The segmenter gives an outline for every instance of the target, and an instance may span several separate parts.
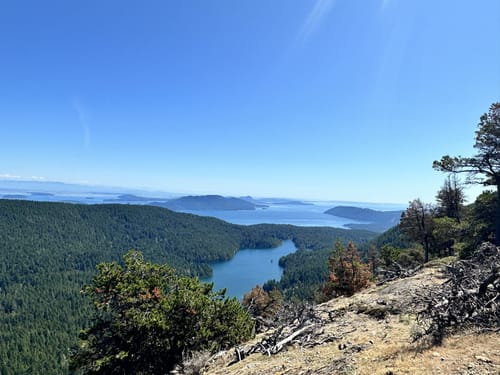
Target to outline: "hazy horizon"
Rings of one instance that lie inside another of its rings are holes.
[[[18,192],[26,194],[42,192],[58,194],[76,194],[87,195],[92,194],[103,195],[108,194],[113,195],[130,194],[150,198],[157,198],[170,199],[190,195],[198,196],[211,195],[220,195],[226,197],[238,197],[236,198],[249,197],[258,200],[285,200],[309,202],[317,204],[330,203],[376,204],[385,205],[404,206],[408,202],[361,201],[335,199],[317,199],[305,197],[289,196],[279,196],[265,195],[261,196],[249,194],[227,194],[219,192],[189,191],[171,191],[137,186],[133,187],[98,185],[84,183],[42,180],[38,179],[35,180],[27,178],[23,179],[9,178],[0,178],[0,193],[13,190],[7,194]],[[56,190],[51,185],[64,186]],[[5,182],[15,186],[5,186]],[[27,184],[32,186],[19,186]]]

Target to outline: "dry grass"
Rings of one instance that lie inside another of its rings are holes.
[[[444,340],[443,345],[436,347],[429,347],[424,345],[406,344],[399,345],[395,343],[391,345],[376,346],[360,354],[357,359],[358,375],[374,375],[392,373],[399,374],[500,374],[500,335],[491,334],[470,334],[450,337]]]
[[[440,347],[432,347],[424,342],[410,343],[411,334],[414,329],[414,314],[409,303],[413,294],[417,291],[443,282],[437,269],[429,268],[412,278],[395,281],[380,287],[374,287],[350,298],[339,298],[318,306],[318,310],[323,311],[326,317],[328,311],[338,311],[339,318],[324,326],[324,335],[336,335],[340,340],[309,349],[293,348],[272,357],[255,354],[227,368],[227,363],[233,358],[231,353],[215,362],[205,370],[204,375],[321,375],[342,374],[346,375],[435,374],[500,375],[500,332],[486,334],[472,333],[457,335],[445,339]],[[395,306],[401,311],[397,314],[392,311],[381,319],[359,311],[366,311],[366,307]]]

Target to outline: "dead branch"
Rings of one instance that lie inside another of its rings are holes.
[[[235,349],[235,357],[229,365],[231,365],[254,353],[261,353],[269,356],[277,354],[291,345],[297,345],[301,347],[311,347],[335,340],[340,338],[333,336],[321,336],[324,332],[323,326],[328,322],[320,317],[320,311],[316,310],[314,306],[307,304],[298,305],[296,304],[288,304],[281,311],[271,328],[270,326],[268,332],[258,343],[249,347]]]
[[[426,294],[419,295],[420,301],[424,307],[418,314],[417,318],[421,331],[414,336],[415,341],[425,336],[431,335],[435,343],[440,343],[448,331],[474,327],[487,330],[500,328],[500,249],[489,243],[485,243],[480,246],[471,259],[457,261],[446,268],[445,271],[449,278],[445,283]]]
[[[405,268],[395,261],[391,261],[391,266],[387,268],[383,268],[379,267],[377,271],[377,275],[379,280],[376,285],[379,286],[383,285],[388,282],[401,278],[407,278],[412,276],[416,274],[422,267],[422,265],[418,265],[417,267],[411,268]]]

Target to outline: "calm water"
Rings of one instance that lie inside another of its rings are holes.
[[[299,226],[319,226],[342,227],[346,224],[355,222],[353,220],[342,218],[322,213],[333,206],[303,205],[273,205],[266,208],[260,208],[255,210],[225,211],[221,210],[199,211],[182,211],[198,215],[215,217],[234,224],[249,225],[265,223],[274,224],[289,224]]]
[[[296,250],[295,246],[292,241],[284,241],[281,246],[273,249],[246,249],[238,251],[234,257],[230,260],[225,262],[215,263],[212,265],[213,271],[213,277],[201,280],[214,283],[214,290],[226,288],[228,296],[236,297],[241,300],[243,295],[257,285],[261,285],[268,280],[273,279],[279,280],[281,278],[282,270],[278,263],[279,259],[283,256],[292,253]]]

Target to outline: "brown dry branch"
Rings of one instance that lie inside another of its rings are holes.
[[[377,277],[379,281],[375,285],[379,286],[383,285],[390,281],[396,280],[397,279],[410,277],[414,275],[421,270],[423,266],[419,265],[413,268],[406,268],[402,266],[398,263],[392,260],[390,267],[386,268],[379,267],[377,271]]]
[[[417,319],[421,330],[414,335],[414,340],[431,336],[434,344],[439,344],[448,332],[462,330],[468,328],[478,328],[484,330],[498,330],[500,326],[500,249],[490,243],[483,243],[476,251],[470,259],[458,261],[448,266],[445,271],[449,278],[440,287],[418,297],[425,306],[418,314]]]
[[[281,312],[266,335],[257,343],[249,347],[239,347],[235,348],[235,359],[228,364],[231,365],[240,361],[249,355],[256,353],[260,353],[270,356],[278,353],[285,349],[291,345],[309,348],[318,345],[338,339],[338,337],[323,335],[324,331],[322,328],[327,322],[320,317],[318,312],[312,305],[306,304],[287,304],[281,311]]]

